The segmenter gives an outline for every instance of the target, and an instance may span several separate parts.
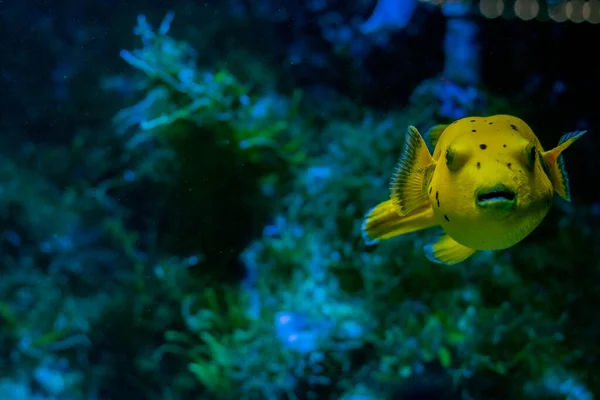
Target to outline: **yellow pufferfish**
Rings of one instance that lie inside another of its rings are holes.
[[[499,250],[509,248],[527,237],[540,223],[549,211],[554,193],[570,202],[569,183],[561,153],[587,131],[578,131],[565,134],[560,140],[558,146],[548,151],[544,151],[538,138],[523,120],[510,115],[496,115],[487,117],[467,117],[446,125],[435,126],[426,135],[434,150],[431,156],[424,139],[414,126],[408,128],[402,153],[390,185],[390,199],[379,204],[367,213],[362,226],[363,238],[370,244],[411,232],[440,225],[445,232],[438,239],[424,247],[426,257],[431,261],[444,264],[456,264],[468,258],[478,250]]]

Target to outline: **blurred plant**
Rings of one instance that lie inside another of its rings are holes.
[[[117,274],[119,258],[116,251],[105,245],[103,230],[92,226],[104,217],[103,212],[87,213],[96,204],[75,187],[61,191],[34,168],[27,168],[27,156],[11,155],[21,163],[15,164],[3,156],[0,165],[0,219],[2,223],[0,254],[3,278],[0,282],[0,341],[2,345],[0,367],[12,371],[11,376],[22,385],[25,394],[30,386],[38,386],[43,394],[67,399],[76,398],[89,388],[84,386],[84,375],[92,369],[86,360],[93,348],[92,339],[96,322],[103,316],[103,309],[109,302],[109,292],[106,287],[97,284],[98,280],[108,280]],[[41,146],[38,154],[48,155]]]
[[[122,58],[142,73],[131,78],[115,77],[105,80],[104,87],[141,93],[143,98],[136,104],[119,112],[114,120],[118,132],[125,141],[125,149],[133,159],[141,160],[158,150],[168,155],[147,168],[170,172],[170,179],[164,179],[165,210],[158,223],[162,247],[178,254],[191,253],[199,250],[214,267],[213,271],[226,279],[228,268],[237,268],[235,259],[256,227],[261,225],[269,206],[265,198],[275,196],[282,188],[288,171],[306,163],[305,124],[298,114],[302,94],[298,90],[288,97],[263,88],[260,81],[244,85],[224,67],[214,72],[200,68],[197,64],[198,53],[186,42],[174,39],[168,34],[174,15],[171,11],[164,19],[155,33],[143,15],[139,17],[134,33],[142,39],[141,49],[121,51]],[[188,232],[184,239],[178,234],[183,231]]]
[[[304,160],[301,134],[293,126],[301,93],[297,92],[289,99],[270,93],[261,96],[249,85],[242,84],[225,68],[214,73],[200,70],[196,63],[198,53],[185,42],[176,40],[167,35],[175,13],[170,11],[161,23],[158,31],[154,32],[144,16],[139,16],[134,32],[142,39],[143,47],[132,51],[123,50],[120,57],[146,75],[133,80],[112,78],[105,81],[105,87],[119,88],[123,85],[146,92],[144,99],[134,106],[122,110],[115,118],[115,123],[122,135],[131,127],[139,128],[129,140],[129,145],[134,148],[154,138],[163,139],[191,133],[177,128],[182,126],[175,123],[180,120],[189,121],[197,126],[218,129],[221,136],[216,138],[219,142],[228,143],[243,151],[251,161],[265,161],[260,152],[268,151],[290,163],[299,163]],[[221,123],[229,124],[230,129],[219,129]]]

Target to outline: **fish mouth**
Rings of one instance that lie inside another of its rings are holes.
[[[512,190],[503,185],[498,185],[491,188],[479,190],[476,195],[476,202],[479,207],[484,208],[491,208],[508,210],[513,208],[516,204],[516,193]]]

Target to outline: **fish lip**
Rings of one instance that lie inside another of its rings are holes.
[[[517,195],[515,191],[501,184],[492,187],[479,189],[476,193],[476,204],[482,208],[493,208],[512,209],[516,205]]]

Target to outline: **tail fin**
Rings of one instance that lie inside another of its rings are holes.
[[[388,239],[396,236],[431,227],[437,225],[431,205],[428,204],[419,208],[404,216],[400,216],[395,205],[393,200],[388,200],[379,204],[368,212],[363,222],[362,229],[362,234],[364,239],[367,244],[375,244],[382,240]]]
[[[576,140],[588,131],[575,131],[562,136],[557,147],[542,154],[543,158],[549,169],[549,175],[555,191],[558,195],[567,201],[570,201],[570,189],[568,177],[565,169],[563,157],[561,153],[565,150]]]

